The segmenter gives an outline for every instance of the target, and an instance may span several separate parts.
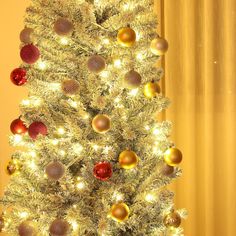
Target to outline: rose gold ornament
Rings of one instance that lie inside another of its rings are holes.
[[[74,95],[78,93],[79,89],[79,84],[76,80],[68,79],[69,80],[64,80],[61,85],[62,89],[62,91],[65,93],[63,94],[70,95]]]
[[[95,116],[92,121],[92,126],[95,132],[100,133],[105,133],[109,131],[111,127],[111,122],[110,118],[106,115],[102,114],[99,114]]]
[[[34,31],[33,29],[29,28],[28,29],[27,27],[23,29],[20,34],[20,38],[21,42],[26,43],[24,44],[29,44],[33,42],[32,35]]]
[[[105,59],[102,57],[98,55],[94,55],[90,57],[87,63],[87,66],[90,72],[96,73],[96,74],[101,72],[105,69],[106,65]]]
[[[54,26],[54,30],[58,35],[63,36],[67,35],[71,33],[72,33],[72,32],[74,28],[73,23],[68,20],[69,19],[64,18],[60,18],[55,22]]]
[[[124,87],[130,89],[134,89],[138,88],[141,84],[141,79],[142,79],[141,75],[137,72],[133,70],[132,70],[125,74],[124,80],[123,78],[123,83]]]
[[[168,42],[163,38],[157,38],[153,40],[152,40],[150,48],[153,54],[158,55],[160,56],[165,54],[167,52],[168,48]]]
[[[65,173],[65,167],[62,163],[57,161],[54,161],[50,163],[46,166],[45,170],[47,177],[51,180],[57,181],[63,177]]]

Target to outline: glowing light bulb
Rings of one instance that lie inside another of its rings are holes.
[[[76,185],[77,189],[79,189],[80,190],[84,188],[85,186],[86,185],[82,182],[80,182]]]
[[[155,135],[159,135],[161,133],[159,129],[158,130],[157,128],[153,130],[153,134]]]
[[[34,161],[30,161],[28,164],[28,166],[29,166],[31,170],[36,170],[37,168],[37,166]]]
[[[71,223],[73,230],[78,230],[78,226],[79,226],[77,222],[75,221],[71,221]]]
[[[63,127],[59,127],[57,130],[58,134],[60,135],[64,135],[65,133],[65,129]]]
[[[27,99],[23,99],[25,100],[22,100],[21,104],[25,106],[29,106],[30,105],[30,101]]]
[[[20,218],[26,218],[30,215],[26,212],[20,212],[19,214]]]
[[[59,152],[61,156],[65,156],[66,154],[67,153],[63,150],[60,150]]]
[[[78,143],[73,145],[73,150],[75,154],[80,154],[82,152],[83,148],[81,144]]]
[[[60,40],[60,43],[63,45],[68,45],[69,41],[68,38],[64,37],[63,36]]]
[[[33,158],[37,157],[37,155],[35,151],[31,151],[29,152],[30,156],[32,156]]]
[[[136,57],[138,60],[142,61],[144,58],[144,56],[141,52],[137,54]]]
[[[139,41],[140,40],[142,36],[140,32],[136,32],[136,41]]]
[[[125,10],[129,10],[131,7],[130,3],[125,3],[123,6],[124,11]]]
[[[23,139],[21,135],[16,134],[15,136],[14,134],[14,142],[15,144],[19,144]]]
[[[32,105],[36,107],[36,106],[40,106],[42,102],[41,99],[36,99],[32,101]]]
[[[139,90],[140,89],[134,89],[130,91],[129,94],[131,96],[136,96],[138,94]]]
[[[145,128],[147,131],[150,130],[150,126],[146,125]]]
[[[109,44],[110,42],[111,41],[107,38],[103,39],[103,41],[104,44]]]
[[[95,144],[94,143],[93,147],[96,152],[99,148],[99,146]]]
[[[118,97],[114,99],[115,104],[116,103],[118,103],[122,100]]]
[[[120,59],[116,59],[115,61],[114,59],[114,66],[118,68],[120,68],[122,64],[121,60]]]
[[[47,66],[46,62],[40,60],[37,65],[40,70],[44,70],[48,67]]]
[[[57,144],[58,146],[59,141],[57,139],[53,139],[51,142],[52,144],[56,146]]]
[[[76,101],[70,100],[68,101],[70,105],[74,108],[77,108],[78,107],[78,103]]]
[[[52,90],[56,91],[61,89],[61,84],[59,83],[51,83],[50,86],[51,90]]]
[[[156,196],[150,193],[146,195],[145,198],[146,201],[152,203],[150,202],[154,202],[156,200]]]
[[[107,71],[103,71],[99,74],[103,77],[106,78],[108,78],[109,74],[109,72]]]

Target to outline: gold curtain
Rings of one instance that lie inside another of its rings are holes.
[[[173,121],[173,140],[184,153],[184,160],[182,165],[184,173],[182,178],[176,181],[173,187],[176,193],[176,203],[178,208],[187,207],[190,216],[184,224],[186,236],[231,236],[236,235],[236,176],[235,172],[236,162],[235,152],[236,138],[236,113],[236,50],[235,46],[236,38],[236,0],[230,0],[160,0],[162,34],[169,40],[170,48],[164,60],[165,72],[165,92],[172,102],[170,109],[166,113],[166,119]]]

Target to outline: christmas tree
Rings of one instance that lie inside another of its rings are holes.
[[[21,102],[21,116],[12,122],[10,142],[13,146],[22,148],[14,153],[7,167],[7,173],[12,176],[1,202],[4,208],[0,219],[1,229],[10,235],[33,236],[99,235],[106,236],[183,235],[181,219],[185,217],[185,210],[174,210],[173,193],[165,187],[182,172],[178,166],[182,159],[182,154],[169,139],[171,124],[167,121],[157,121],[157,115],[169,106],[169,100],[163,96],[158,82],[163,74],[162,69],[156,66],[157,59],[164,55],[168,48],[168,42],[156,33],[157,18],[154,12],[154,0],[32,0],[31,6],[27,9],[24,28],[20,35],[21,42],[20,53],[23,64],[11,73],[11,81],[18,86],[28,86],[29,97]]]

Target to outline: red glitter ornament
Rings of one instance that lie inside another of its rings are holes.
[[[37,121],[35,122],[33,122],[29,127],[28,131],[29,135],[32,139],[36,139],[39,134],[43,135],[47,135],[47,128],[45,124],[41,122]]]
[[[111,178],[112,174],[112,165],[108,162],[100,162],[96,164],[93,170],[93,173],[96,178],[100,180],[105,181]]]
[[[13,121],[12,122],[10,126],[10,129],[13,134],[23,134],[27,132],[27,128],[23,122],[19,117],[18,119],[16,119]]]
[[[27,81],[26,74],[26,70],[22,68],[18,68],[14,69],[11,73],[10,78],[12,82],[13,83],[18,86],[24,85]]]
[[[40,52],[38,48],[32,44],[27,44],[29,45],[25,45],[21,50],[20,54],[21,58],[24,62],[29,64],[33,64],[38,60],[40,56]]]

